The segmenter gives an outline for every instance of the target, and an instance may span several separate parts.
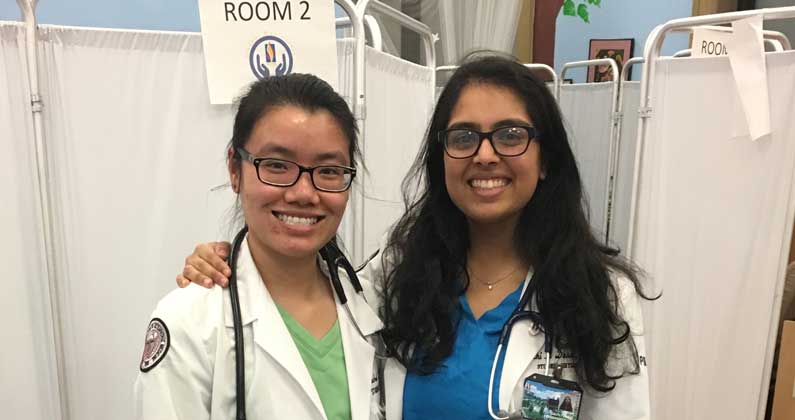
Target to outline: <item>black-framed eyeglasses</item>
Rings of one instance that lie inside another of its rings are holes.
[[[322,165],[311,167],[301,165],[295,162],[283,159],[255,157],[242,148],[236,148],[237,153],[244,159],[252,163],[256,169],[258,178],[263,184],[279,187],[289,187],[296,184],[304,172],[309,173],[312,183],[317,190],[325,192],[343,192],[349,189],[356,174],[356,169],[348,166],[332,165]]]
[[[500,128],[487,132],[480,132],[472,129],[456,128],[443,130],[438,133],[438,139],[444,146],[445,151],[448,156],[455,159],[463,159],[475,156],[478,152],[483,139],[487,139],[497,154],[504,157],[518,156],[526,152],[530,143],[537,135],[536,128],[528,126],[509,126]]]

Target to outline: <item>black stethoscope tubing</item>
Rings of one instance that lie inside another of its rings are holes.
[[[248,226],[244,226],[234,239],[228,262],[231,272],[229,279],[229,288],[233,321],[233,327],[235,344],[236,370],[236,420],[245,420],[246,416],[245,399],[244,351],[240,351],[245,347],[239,345],[243,339],[242,323],[236,278],[237,271],[236,269],[237,255],[248,230]]]
[[[554,342],[553,333],[544,327],[543,319],[540,313],[530,309],[530,293],[526,290],[524,290],[517,306],[513,311],[503,326],[501,330],[496,353],[493,360],[489,384],[487,407],[490,415],[493,419],[498,419],[503,420],[509,418],[498,415],[494,412],[492,406],[492,394],[495,370],[500,358],[502,348],[506,345],[513,327],[517,322],[528,319],[532,322],[531,328],[544,333],[544,351],[547,357],[546,368],[549,372],[550,357]],[[535,278],[535,272],[531,277],[527,287],[532,285]]]
[[[237,276],[236,263],[239,250],[249,228],[245,225],[234,238],[228,261],[231,271],[229,278],[229,290],[232,309],[236,371],[236,420],[246,420],[245,393],[245,374],[244,347],[243,342],[244,338],[237,283]],[[347,304],[347,297],[341,284],[337,270],[340,266],[345,270],[357,294],[362,293],[363,289],[354,269],[333,241],[325,245],[319,252],[322,259],[326,262],[331,282],[336,294],[342,305]]]
[[[500,337],[498,341],[498,345],[503,345],[507,342],[511,331],[515,323],[525,319],[530,319],[534,328],[545,332],[545,352],[550,353],[552,349],[553,339],[551,332],[544,329],[544,324],[543,319],[540,313],[536,311],[530,310],[530,293],[526,290],[524,290],[517,306],[513,311],[501,330]],[[528,283],[528,289],[532,285],[535,279],[535,272],[531,277]]]

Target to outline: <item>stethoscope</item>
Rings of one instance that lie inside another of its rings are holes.
[[[510,416],[501,416],[493,411],[493,391],[494,379],[497,365],[504,346],[507,342],[513,327],[517,322],[528,319],[532,322],[529,333],[534,336],[540,332],[544,332],[544,351],[546,359],[545,376],[549,375],[551,356],[554,341],[552,333],[548,331],[544,331],[543,322],[543,318],[539,312],[530,310],[524,308],[529,308],[530,293],[525,290],[522,295],[518,304],[504,325],[501,331],[496,352],[493,361],[490,375],[487,405],[490,416],[496,420],[508,420]],[[528,285],[532,285],[535,274],[532,275]]]
[[[245,393],[245,370],[243,344],[244,339],[238,291],[237,287],[236,268],[237,255],[248,230],[248,226],[244,226],[237,234],[234,239],[228,261],[231,271],[228,285],[232,309],[236,368],[236,420],[246,420]],[[318,253],[327,265],[332,286],[338,298],[361,337],[367,340],[347,305],[348,300],[339,278],[338,271],[340,267],[344,269],[357,295],[363,296],[363,289],[354,268],[333,241],[325,245]],[[379,362],[376,371],[378,378],[380,405],[383,411],[385,403],[383,376],[384,364]],[[376,347],[376,356],[379,361],[385,360],[388,356],[385,352],[386,347],[379,332],[374,335],[380,340]],[[368,259],[372,259],[377,253]]]

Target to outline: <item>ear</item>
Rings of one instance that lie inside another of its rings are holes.
[[[542,181],[546,179],[546,169],[542,167],[540,171],[539,178]]]
[[[230,178],[230,184],[234,193],[238,194],[240,191],[239,185],[240,181],[240,174],[239,161],[235,157],[235,153],[234,148],[230,147],[227,152],[227,165]]]

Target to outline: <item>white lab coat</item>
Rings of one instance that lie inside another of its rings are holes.
[[[235,351],[231,307],[228,290],[217,287],[208,289],[193,285],[183,289],[174,290],[159,302],[152,316],[161,319],[170,332],[170,347],[160,363],[147,372],[139,372],[135,385],[136,415],[137,419],[210,419],[227,420],[235,418],[236,400]],[[245,342],[246,401],[247,419],[282,419],[327,420],[320,398],[297,348],[255,266],[246,241],[242,242],[237,267],[238,285]],[[361,336],[337,297],[337,311],[344,352],[351,405],[352,420],[370,420],[378,418],[378,380],[374,367],[375,348],[371,343],[373,335],[383,327],[381,321],[362,297],[356,294],[344,271],[338,270],[351,312],[366,339]],[[320,263],[324,272],[327,264]]]
[[[631,282],[627,278],[619,277],[615,279],[619,300],[619,312],[628,323],[641,361],[638,375],[629,375],[617,380],[615,389],[605,395],[596,395],[592,392],[585,391],[581,404],[579,420],[650,420],[649,384],[640,300]],[[507,347],[503,349],[504,361],[499,390],[499,409],[510,414],[512,418],[522,418],[519,414],[522,404],[524,379],[534,373],[545,374],[545,362],[543,358],[544,334],[533,330],[531,320],[521,320],[513,326]],[[406,372],[405,368],[393,360],[389,360],[385,367],[386,420],[402,420],[402,395]],[[368,283],[378,287],[384,283],[384,266],[389,263],[379,256],[371,261],[359,275],[359,279],[367,279]],[[562,371],[564,379],[576,381],[576,375],[573,368],[567,368]],[[555,358],[557,350],[553,350],[552,364],[573,362],[572,358]],[[528,273],[524,286],[525,290],[531,277]],[[487,395],[483,395],[484,410],[486,407]],[[376,302],[376,298],[368,296],[368,301]]]

